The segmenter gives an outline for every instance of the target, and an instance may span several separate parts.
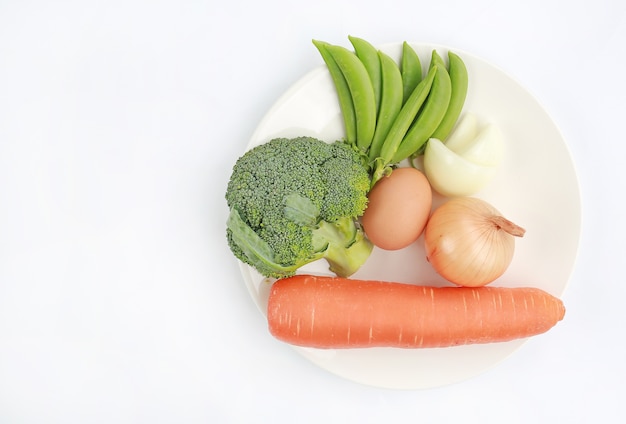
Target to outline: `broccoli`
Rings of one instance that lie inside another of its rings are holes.
[[[367,195],[371,182],[369,174],[358,152],[343,141],[328,143],[312,137],[275,138],[246,152],[234,165],[225,196],[230,212],[227,223],[227,239],[230,249],[239,260],[252,266],[264,276],[278,278],[294,275],[297,269],[323,257],[330,265],[330,270],[339,276],[346,277],[357,271],[370,255],[373,245],[366,237],[358,222],[367,205]]]

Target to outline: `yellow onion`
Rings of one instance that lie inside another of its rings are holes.
[[[447,280],[457,285],[474,287],[483,286],[492,282],[504,273],[512,261],[515,247],[515,237],[523,237],[525,230],[502,216],[492,205],[483,200],[472,197],[458,197],[449,200],[435,210],[427,223],[424,236],[427,259],[437,273]]]

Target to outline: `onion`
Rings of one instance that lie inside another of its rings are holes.
[[[473,195],[488,185],[495,177],[504,155],[504,139],[502,131],[494,123],[488,123],[480,128],[478,118],[470,113],[466,113],[459,120],[455,127],[446,140],[440,140],[432,138],[427,142],[423,157],[424,171],[433,189],[444,196],[452,197]]]
[[[498,278],[504,273],[512,261],[515,245],[515,237],[523,237],[525,230],[505,218],[491,205],[485,201],[474,197],[458,197],[449,200],[437,208],[431,216],[425,229],[425,244],[427,259],[437,273],[449,281],[457,285],[475,287],[486,285]]]

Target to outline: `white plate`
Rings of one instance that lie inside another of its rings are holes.
[[[580,200],[576,173],[567,147],[557,127],[537,100],[515,81],[499,69],[472,55],[455,49],[451,49],[463,58],[469,73],[469,88],[464,110],[476,114],[483,122],[492,121],[500,127],[505,137],[506,147],[505,159],[496,180],[475,196],[485,199],[497,208],[503,215],[526,229],[525,237],[517,240],[514,259],[506,273],[491,285],[498,286],[535,286],[559,297],[567,284],[577,253],[580,229]],[[322,350],[294,347],[297,352],[322,368],[352,381],[379,387],[398,389],[424,389],[455,383],[477,375],[503,360],[521,346],[526,340],[518,340],[510,342],[432,349],[411,350],[388,348],[337,350]],[[306,75],[286,92],[269,111],[254,133],[248,148],[266,142],[275,137],[314,136],[327,141],[339,139],[344,135],[341,115],[334,87],[326,67],[322,65]],[[448,285],[426,262],[422,237],[416,243],[400,251],[388,252],[376,249],[354,278],[373,279],[428,285]],[[242,273],[250,293],[265,316],[269,283],[253,269],[242,264]],[[445,58],[449,47],[412,43],[425,68],[428,64],[433,47]],[[325,261],[321,261],[305,267],[302,272],[328,273]],[[401,43],[379,47],[396,59],[400,59]],[[549,337],[550,332],[534,337]],[[443,199],[436,198],[434,208]]]

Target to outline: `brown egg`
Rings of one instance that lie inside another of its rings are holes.
[[[431,210],[432,202],[432,192],[429,182],[423,173],[416,168],[396,168],[390,175],[379,180],[369,193],[369,202],[361,221],[366,234],[375,246],[387,250],[397,250],[408,246],[418,239],[425,227]]]

